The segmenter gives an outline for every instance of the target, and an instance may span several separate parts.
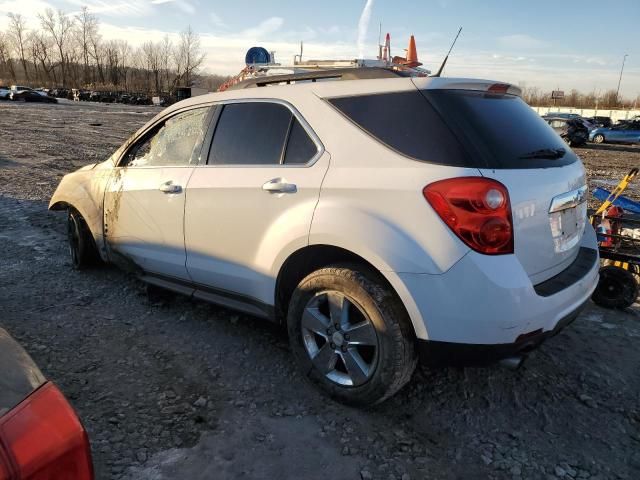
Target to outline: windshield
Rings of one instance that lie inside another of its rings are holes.
[[[577,157],[554,130],[519,97],[506,94],[489,94],[479,91],[422,89],[423,94],[436,109],[473,157],[478,158],[479,162],[489,168],[537,168],[558,167],[575,162]],[[561,156],[560,151],[565,151]]]

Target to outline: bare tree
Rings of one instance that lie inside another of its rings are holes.
[[[34,64],[39,64],[43,71],[47,81],[52,85],[57,83],[55,72],[55,65],[52,58],[51,53],[52,46],[53,44],[51,40],[40,32],[33,32],[30,39],[32,53],[32,57],[34,60]]]
[[[158,94],[160,91],[161,56],[162,44],[150,41],[144,43],[141,48],[145,69],[153,74],[154,90]]]
[[[26,55],[28,51],[27,42],[27,29],[25,21],[21,14],[8,13],[9,22],[8,33],[11,44],[16,55],[19,59],[22,66],[26,81],[29,82],[29,74],[27,64]]]
[[[76,34],[78,43],[82,52],[83,70],[83,84],[89,84],[91,80],[89,65],[91,54],[92,41],[97,37],[98,31],[98,19],[88,11],[88,7],[84,6],[79,14],[76,16],[77,28]]]
[[[177,74],[177,82],[181,83],[185,86],[191,86],[193,76],[203,64],[206,55],[202,52],[200,36],[192,30],[190,24],[186,30],[180,33],[179,43],[177,45],[174,57],[175,57]]]
[[[41,72],[37,54],[38,52],[38,46],[36,38],[33,38],[37,35],[33,32],[31,32],[28,38],[27,44],[28,42],[29,60],[33,67],[34,77],[34,81],[40,84],[42,83]]]
[[[160,66],[163,73],[164,79],[162,89],[168,91],[171,87],[170,77],[171,73],[171,66],[170,64],[174,47],[168,35],[165,35],[161,43],[160,52]]]
[[[106,64],[107,78],[110,84],[116,86],[119,84],[119,73],[118,69],[119,65],[118,45],[116,40],[112,40],[104,43],[104,48]]]
[[[95,64],[97,72],[97,78],[94,78],[94,83],[105,83],[104,70],[104,50],[103,52],[101,37],[96,30],[95,35],[90,36],[90,44],[91,50],[90,54]]]
[[[125,40],[118,40],[117,43],[119,62],[119,75],[122,80],[125,91],[128,85],[127,78],[127,74],[130,67],[131,55],[131,49],[129,43]]]
[[[11,78],[13,82],[17,82],[17,78],[16,74],[11,57],[9,45],[9,41],[6,35],[2,32],[0,32],[0,66],[6,67],[9,72]]]
[[[600,106],[604,107],[615,108],[619,106],[619,100],[618,95],[616,90],[612,89],[607,91],[601,96],[599,100]]]
[[[61,72],[62,85],[65,85],[67,80],[66,49],[68,47],[69,39],[74,23],[74,19],[70,18],[61,10],[55,11],[49,8],[42,14],[38,14],[43,30],[50,35],[55,43],[58,50]]]

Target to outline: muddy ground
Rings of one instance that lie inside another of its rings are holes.
[[[0,102],[0,323],[22,343],[49,378],[61,387],[78,411],[90,435],[97,478],[164,479],[245,478],[435,479],[540,478],[640,479],[640,304],[624,312],[613,312],[591,305],[574,324],[533,353],[520,371],[513,372],[501,368],[422,370],[401,393],[377,408],[362,410],[344,407],[321,395],[297,374],[283,331],[265,322],[215,306],[170,295],[148,295],[142,282],[110,267],[80,273],[71,270],[65,243],[65,214],[48,212],[45,204],[62,175],[82,165],[103,159],[158,110],[148,107],[88,104],[27,105]],[[590,181],[614,181],[640,162],[639,147],[592,146],[577,150],[587,166]]]

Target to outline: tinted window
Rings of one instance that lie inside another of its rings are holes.
[[[284,161],[285,164],[304,164],[310,161],[317,153],[317,147],[297,119],[293,118],[289,135]]]
[[[224,106],[217,124],[209,156],[209,164],[262,165],[280,164],[292,114],[290,110],[281,104],[261,102],[245,103],[228,104]]]
[[[350,119],[374,137],[391,148],[414,159],[440,164],[460,166],[473,166],[473,161],[468,159],[460,144],[438,113],[418,90],[405,92],[336,98],[329,101]]]
[[[210,107],[200,108],[181,113],[170,118],[131,148],[128,153],[123,164],[130,167],[145,166],[180,166],[198,163],[201,144],[207,129],[206,120]]]
[[[519,97],[511,95],[489,94],[482,92],[455,90],[434,90],[422,90],[424,95],[437,110],[475,159],[488,168],[544,168],[567,165],[576,161],[577,157],[554,130]],[[541,150],[561,150],[565,151],[561,158],[530,158]]]

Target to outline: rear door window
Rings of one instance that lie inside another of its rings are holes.
[[[208,159],[209,165],[300,165],[305,164],[314,158],[318,151],[317,146],[300,122],[288,107],[280,103],[262,102],[243,102],[224,105],[216,126]]]
[[[214,135],[208,161],[209,165],[276,165],[281,163],[285,143],[289,130],[292,112],[282,104],[263,102],[235,103],[224,105]]]

